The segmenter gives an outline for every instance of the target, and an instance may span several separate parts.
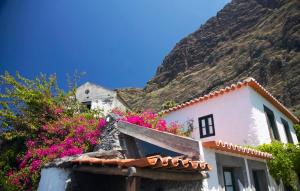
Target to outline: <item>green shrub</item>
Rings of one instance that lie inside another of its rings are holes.
[[[268,165],[270,173],[275,180],[278,181],[282,180],[284,184],[285,185],[293,190],[297,190],[296,186],[297,178],[297,174],[300,175],[300,163],[299,165],[300,157],[300,147],[299,145],[289,144],[284,144],[280,142],[276,141],[275,141],[270,144],[264,144],[257,147],[258,150],[270,153],[273,155],[273,159],[269,161],[268,160]]]

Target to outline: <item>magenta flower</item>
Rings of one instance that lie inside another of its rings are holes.
[[[55,115],[56,113],[57,115],[62,113],[63,111],[63,109],[61,108],[56,108],[54,111]]]
[[[31,164],[29,168],[30,172],[32,173],[38,170],[41,166],[42,161],[38,159],[36,160],[34,160]]]
[[[99,121],[97,128],[100,129],[106,125],[106,122],[102,117]]]
[[[26,142],[26,146],[29,147],[27,148],[34,147],[35,143],[34,141],[30,140],[29,140]]]

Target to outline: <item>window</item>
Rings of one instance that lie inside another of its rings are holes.
[[[290,130],[288,122],[282,118],[281,119],[282,123],[284,127],[285,132],[287,139],[288,143],[293,143],[293,141]]]
[[[235,191],[235,187],[234,183],[235,185],[233,170],[232,168],[225,168],[223,169],[223,173],[224,181],[225,191]]]
[[[91,101],[87,101],[89,102],[82,102],[82,104],[86,106],[90,111],[91,107]]]
[[[213,115],[212,114],[205,116],[201,117],[197,120],[199,120],[200,138],[210,137],[208,136],[214,136],[215,134],[214,124]]]
[[[256,191],[263,191],[268,190],[268,185],[265,171],[263,170],[252,170],[253,179],[254,185]]]
[[[264,110],[267,120],[268,125],[271,138],[272,139],[280,140],[279,134],[278,131],[275,120],[275,117],[273,111],[271,110],[265,106],[264,105]]]

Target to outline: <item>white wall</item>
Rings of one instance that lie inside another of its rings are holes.
[[[256,138],[257,130],[252,128],[251,110],[252,108],[250,98],[250,92],[248,87],[243,87],[239,89],[234,91],[208,100],[203,102],[197,103],[193,105],[167,114],[165,118],[168,122],[177,121],[184,124],[187,120],[192,119],[194,120],[194,130],[192,134],[192,138],[196,139],[200,139],[199,129],[198,118],[206,115],[213,114],[215,129],[215,136],[205,138],[201,138],[202,142],[210,140],[217,140],[221,139],[225,141],[229,141],[236,144],[247,145],[255,145],[260,142]]]
[[[107,115],[112,109],[117,108],[123,111],[126,111],[126,106],[123,106],[125,105],[116,98],[118,97],[115,97],[111,98],[111,100],[113,102],[106,102],[102,100],[93,100],[91,103],[91,109],[98,110],[104,111],[102,112],[104,113],[102,114]]]
[[[70,171],[68,170],[63,169],[59,168],[43,168],[41,172],[41,177],[38,188],[38,191],[65,191],[67,184],[67,180],[69,179]]]
[[[264,105],[273,111],[275,118],[276,123],[280,138],[280,140],[284,143],[288,143],[287,138],[285,132],[284,127],[282,123],[281,118],[285,119],[288,122],[293,140],[294,143],[298,143],[298,142],[293,125],[294,125],[292,121],[276,108],[268,101],[264,98],[258,94],[253,89],[249,88],[250,92],[250,98],[252,105],[251,113],[251,117],[253,120],[253,126],[255,126],[257,130],[257,136],[259,140],[259,144],[267,143],[271,143],[271,139],[269,133],[267,119],[264,112]]]
[[[265,105],[273,111],[275,116],[278,129],[282,142],[287,142],[287,140],[283,126],[280,117],[286,120],[289,124],[294,143],[298,143],[292,121],[288,118],[254,90],[250,87],[242,87],[242,88],[226,94],[189,106],[167,114],[165,118],[167,122],[177,121],[183,124],[188,120],[193,119],[194,131],[193,129],[192,138],[200,140],[198,118],[206,115],[213,114],[215,129],[215,136],[205,137],[207,138],[201,138],[202,141],[217,140],[221,139],[222,140],[236,144],[257,146],[258,145],[271,142],[267,120],[264,112],[263,105]]]
[[[205,161],[206,162],[210,165],[212,166],[212,170],[208,172],[209,176],[208,178],[204,179],[202,183],[203,187],[203,191],[219,191],[219,184],[216,160],[215,153],[213,150],[211,150],[203,148],[201,154],[201,160]]]
[[[125,111],[126,107],[118,98],[116,91],[110,90],[100,86],[88,82],[84,84],[77,88],[76,93],[76,99],[80,102],[91,102],[91,109],[104,111],[103,112],[103,114],[106,115],[114,108],[118,108]]]

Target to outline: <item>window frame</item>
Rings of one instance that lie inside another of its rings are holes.
[[[212,136],[215,136],[215,128],[213,114],[208,114],[210,115],[206,115],[198,118],[199,130],[200,138],[204,138]],[[205,127],[206,135],[203,135],[203,133],[202,120],[205,120]],[[208,119],[211,118],[211,123],[213,124],[209,125],[208,123]],[[210,133],[210,126],[212,127],[212,131],[214,132]]]
[[[267,122],[268,127],[270,136],[272,140],[276,140],[281,141],[280,135],[278,129],[276,122],[276,119],[273,111],[267,107],[268,106],[263,105],[264,107],[264,111]],[[272,119],[269,118],[271,117]]]
[[[281,117],[281,121],[284,129],[287,140],[288,143],[292,143],[292,144],[294,143],[291,133],[290,129],[291,130],[288,122],[286,121],[288,120],[286,120]]]
[[[224,185],[225,191],[227,190],[227,187],[232,187],[232,190],[234,191],[236,190],[235,179],[234,173],[234,169],[229,167],[223,167],[223,175]],[[226,185],[225,172],[230,172],[231,178],[231,183],[233,184],[229,185]]]
[[[260,191],[260,187],[258,186],[260,186],[259,182],[258,171],[256,170],[252,170],[253,181],[254,183],[254,187],[256,191]]]

